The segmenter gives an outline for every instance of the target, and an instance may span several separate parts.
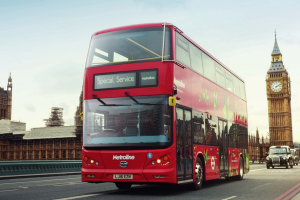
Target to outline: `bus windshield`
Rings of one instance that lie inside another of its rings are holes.
[[[146,96],[134,97],[138,102],[138,104],[128,97],[112,98],[100,99],[106,104],[102,104],[95,99],[87,100],[84,101],[85,116],[84,117],[84,139],[83,143],[84,147],[107,147],[138,146],[150,145],[156,147],[160,145],[163,146],[170,145],[172,141],[171,122],[172,110],[168,103],[168,95],[159,95],[157,96]],[[120,106],[111,106],[115,104]]]
[[[112,64],[120,64],[132,62],[145,62],[161,60],[162,58],[163,32],[164,27],[149,27],[147,28],[140,28],[117,31],[96,35],[92,39],[90,46],[86,67],[95,67]],[[170,28],[166,27],[165,41],[164,52],[164,60],[171,60],[171,32]]]

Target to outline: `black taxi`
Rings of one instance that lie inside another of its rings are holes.
[[[287,169],[290,165],[290,168],[293,168],[294,163],[290,148],[289,146],[272,146],[269,148],[269,152],[266,152],[267,157],[266,158],[266,165],[268,170],[271,166],[273,168],[276,167],[285,166]]]

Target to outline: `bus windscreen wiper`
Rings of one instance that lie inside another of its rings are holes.
[[[125,91],[125,95],[131,99],[138,105],[165,105],[163,104],[156,104],[146,103],[142,103],[138,102],[135,98],[128,94],[130,93],[126,92]]]
[[[96,99],[101,103],[104,105],[98,105],[101,106],[132,106],[129,104],[107,104],[99,98],[98,99],[97,95],[93,94],[92,97],[93,95],[94,99]]]

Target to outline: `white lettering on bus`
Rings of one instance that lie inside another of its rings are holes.
[[[184,88],[185,88],[185,84],[181,79],[180,81],[178,80],[174,77],[174,83],[178,86]]]
[[[117,81],[116,80],[117,84],[119,82],[133,82],[134,81],[134,77],[128,77],[128,76],[125,78],[119,78],[119,76],[116,77]]]
[[[135,158],[135,156],[130,156],[127,154],[126,156],[120,155],[113,155],[113,160],[134,160]]]
[[[99,76],[97,80],[98,81],[98,85],[107,84],[113,84],[115,83],[114,78],[114,77],[103,79],[102,77],[102,80]],[[116,77],[116,81],[117,83],[122,82],[120,83],[125,82],[134,82],[135,80],[135,78],[134,77],[130,77],[128,76],[125,78],[119,78],[119,76]]]
[[[114,83],[113,77],[111,78],[103,79],[102,80],[99,76],[97,80],[98,80],[98,85],[100,85],[110,83]]]
[[[150,76],[148,77],[142,77],[142,80],[148,80],[155,79],[155,77]]]

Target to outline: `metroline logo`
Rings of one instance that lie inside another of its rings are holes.
[[[126,156],[120,155],[113,155],[113,160],[134,160],[135,158],[135,156],[131,156],[127,154]]]
[[[184,88],[185,88],[185,83],[181,80],[177,80],[175,77],[174,79],[174,83],[178,86]]]

